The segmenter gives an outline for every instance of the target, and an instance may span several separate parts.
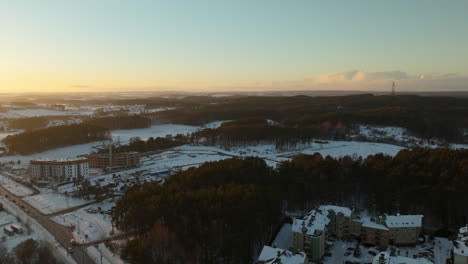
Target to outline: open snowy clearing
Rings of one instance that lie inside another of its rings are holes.
[[[113,264],[123,264],[125,263],[120,257],[118,254],[115,254],[103,244],[99,244],[99,245],[86,248],[87,252],[87,254],[96,262],[94,263]]]
[[[13,249],[19,244],[24,241],[31,238],[38,241],[38,236],[32,232],[28,232],[25,226],[21,223],[17,221],[16,217],[10,214],[5,211],[0,211],[0,231],[1,245],[5,247],[9,252]],[[19,226],[23,229],[23,234],[16,233],[11,236],[5,233],[4,227],[9,227],[13,224]]]
[[[62,225],[69,227],[74,226],[75,228],[73,232],[76,241],[87,243],[109,238],[112,230],[111,217],[107,212],[116,204],[110,201],[98,203],[84,207],[75,211],[61,215],[53,217],[52,220]],[[118,234],[121,232],[114,228],[114,234]]]
[[[22,197],[33,194],[33,191],[27,187],[12,180],[8,177],[0,173],[0,184],[6,189],[12,193],[17,196]]]
[[[167,124],[155,125],[148,128],[142,129],[118,130],[112,131],[113,141],[118,139],[123,143],[127,143],[131,137],[139,137],[143,139],[146,139],[150,137],[164,137],[167,135],[185,134],[190,133],[209,127],[213,128],[221,125],[225,121],[218,121],[210,123],[198,127],[194,126],[187,126],[172,124]],[[102,147],[103,142],[98,141],[90,143],[76,145],[59,148],[29,155],[17,155],[0,157],[0,162],[21,161],[21,164],[17,167],[27,167],[30,160],[43,158],[52,159],[58,159],[66,157],[73,157],[90,154],[92,152],[98,147]]]
[[[58,212],[67,209],[85,204],[92,201],[87,200],[74,198],[55,192],[51,190],[48,193],[42,192],[40,194],[24,198],[23,200],[44,214],[50,214]]]

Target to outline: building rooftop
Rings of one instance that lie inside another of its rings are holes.
[[[352,211],[350,208],[346,207],[331,205],[323,205],[319,207],[319,210],[325,211],[329,211],[330,210],[334,212],[335,212],[335,214],[341,213],[345,216],[347,217],[351,217],[352,213]]]
[[[293,218],[292,232],[301,233],[305,233],[309,235],[313,235],[317,233],[316,232],[325,230],[326,225],[331,221],[328,217],[328,211],[322,211],[320,212],[316,210],[313,210],[302,219]]]
[[[63,162],[76,161],[80,161],[87,160],[87,158],[83,157],[76,157],[74,158],[65,158],[57,159],[41,158],[33,160],[30,161],[32,162]]]
[[[422,221],[423,215],[398,215],[394,216],[390,215],[387,215],[385,220],[385,224],[390,228],[409,227],[421,227],[422,225]]]
[[[306,259],[306,254],[302,252],[296,253],[286,250],[278,248],[274,248],[269,246],[264,246],[260,255],[258,259],[259,262],[267,264],[279,263],[284,264],[304,264]]]
[[[389,230],[385,225],[374,222],[376,221],[371,221],[371,219],[369,218],[364,218],[359,220],[357,220],[363,223],[362,226],[365,227],[373,228],[378,229],[385,230]]]
[[[372,264],[378,264],[382,263],[380,259],[383,259],[385,264],[433,264],[433,262],[423,258],[418,258],[416,259],[399,256],[391,256],[386,252],[381,252],[374,257]]]

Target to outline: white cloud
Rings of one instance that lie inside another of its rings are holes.
[[[404,91],[468,91],[468,75],[430,73],[418,75],[411,75],[405,72],[399,71],[370,72],[354,70],[341,72],[325,74],[299,80],[291,80],[275,82],[270,85],[263,85],[262,89],[283,90],[351,90],[374,91],[383,91],[390,90],[393,80],[397,85],[397,90]]]

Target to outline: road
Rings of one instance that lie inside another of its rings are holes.
[[[70,243],[70,241],[73,237],[71,230],[68,228],[58,224],[51,220],[48,216],[44,215],[24,201],[10,192],[2,186],[0,186],[0,195],[5,197],[9,200],[14,203],[26,214],[27,214],[34,219],[54,236],[58,243],[66,249],[73,247]],[[78,245],[74,247],[74,251],[71,255],[75,261],[79,264],[94,264],[94,262],[86,253],[86,248]]]

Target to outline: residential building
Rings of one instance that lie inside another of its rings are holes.
[[[362,220],[361,233],[360,235],[362,244],[375,246],[386,247],[389,245],[389,230],[382,222],[381,218],[366,218]]]
[[[355,215],[351,208],[331,205],[322,205],[317,210],[313,210],[303,218],[293,218],[292,230],[293,236],[293,248],[305,252],[310,260],[317,261],[321,259],[325,253],[325,246],[329,235],[332,235],[339,239],[345,239],[351,236],[357,237],[361,239],[361,243],[374,246],[386,247],[392,243],[398,245],[413,245],[417,243],[422,229],[422,215],[386,215],[373,218],[366,216]]]
[[[82,179],[89,176],[89,168],[88,159],[84,158],[76,158],[74,159],[52,160],[31,160],[30,163],[31,180],[38,183],[42,182],[53,183],[58,184],[64,182]]]
[[[140,154],[136,152],[123,152],[121,153],[102,153],[92,154],[88,156],[90,168],[95,168],[106,169],[111,171],[121,169],[136,167],[140,165]]]
[[[329,212],[313,210],[302,219],[293,219],[292,231],[293,235],[293,247],[298,250],[303,251],[307,254],[308,258],[314,261],[320,260],[325,253],[325,244],[327,237],[327,225],[331,222],[327,215]]]
[[[390,243],[398,245],[413,245],[417,243],[421,232],[423,215],[397,215],[393,216],[388,214],[385,218],[385,225],[389,228],[390,238]]]
[[[268,246],[264,246],[260,255],[258,259],[258,264],[279,264],[277,263],[286,264],[309,264],[307,256],[304,252],[293,252],[286,250],[272,247]]]
[[[454,242],[453,254],[454,256],[454,264],[468,264],[468,223],[466,226],[459,229],[459,233],[457,234],[457,238]]]
[[[328,231],[335,236],[340,239],[351,236],[351,220],[353,216],[353,212],[350,208],[338,206],[330,205],[323,205],[318,208],[322,211],[327,211],[327,215],[330,219],[330,223],[328,227]]]
[[[374,257],[372,264],[432,264],[434,263],[424,258],[411,258],[400,256],[392,256],[390,255],[386,252],[381,252]]]

